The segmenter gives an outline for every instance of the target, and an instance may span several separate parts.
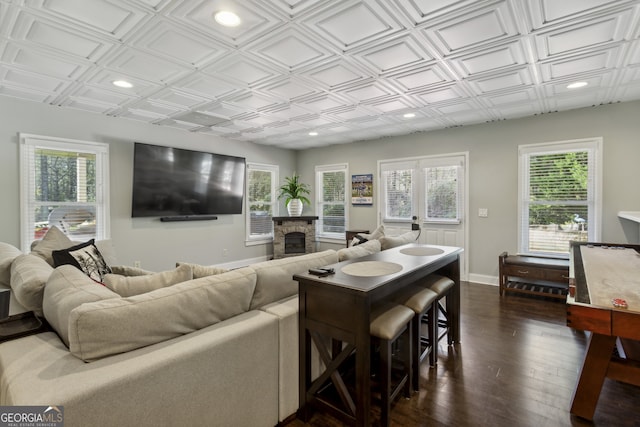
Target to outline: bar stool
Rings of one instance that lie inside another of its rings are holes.
[[[402,305],[386,304],[371,312],[370,333],[373,342],[378,344],[380,349],[380,361],[378,372],[380,376],[381,400],[381,426],[390,426],[390,415],[391,403],[403,389],[405,397],[409,398],[411,393],[411,355],[412,319],[415,315],[412,310]],[[404,371],[401,379],[392,390],[392,378],[393,347],[397,340],[404,335],[401,341],[401,359]]]
[[[412,353],[412,379],[413,389],[419,391],[420,363],[429,355],[429,362],[432,367],[435,363],[435,359],[431,357],[434,346],[437,346],[437,336],[438,330],[437,323],[438,307],[437,302],[438,298],[438,294],[431,289],[421,286],[413,285],[408,287],[400,294],[396,300],[412,310],[414,314],[412,321],[412,342],[415,348]],[[422,325],[426,326],[426,334],[422,334]]]
[[[452,344],[453,342],[450,331],[451,325],[448,310],[442,303],[442,299],[448,296],[454,288],[454,282],[450,278],[435,274],[433,274],[428,276],[420,285],[432,290],[437,294],[437,308],[435,317],[437,326],[435,329],[437,338],[434,342],[430,360],[434,359],[432,365],[437,364],[437,342],[447,334],[448,340],[448,344]],[[447,308],[449,303],[450,299],[447,299]],[[445,329],[441,334],[439,329]]]

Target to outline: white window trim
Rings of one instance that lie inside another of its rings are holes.
[[[592,180],[588,185],[593,193],[594,202],[592,215],[590,215],[589,240],[600,241],[602,230],[602,201],[603,167],[602,151],[603,137],[590,138],[522,145],[518,147],[519,166],[518,171],[518,246],[520,254],[545,255],[545,253],[532,253],[526,249],[528,245],[528,237],[525,233],[524,223],[528,223],[528,216],[524,217],[524,208],[529,197],[528,188],[528,159],[530,154],[550,154],[560,152],[593,150],[593,159],[589,167],[593,167]],[[554,257],[563,256],[558,254],[547,254]]]
[[[322,172],[335,172],[344,171],[345,175],[345,199],[344,203],[345,211],[345,231],[349,229],[349,218],[350,184],[348,166],[347,162],[342,164],[322,165],[315,166],[316,196],[316,201],[315,205],[318,218],[322,221],[322,211],[321,207],[322,201],[322,181],[320,178]],[[316,241],[331,243],[344,242],[345,237],[344,235],[338,236],[337,233],[323,233],[320,231],[321,227],[316,227]]]
[[[109,144],[103,143],[23,133],[19,133],[20,147],[20,180],[21,234],[21,247],[23,251],[29,251],[33,238],[32,230],[29,225],[33,223],[28,207],[29,202],[35,199],[33,192],[35,188],[35,172],[28,167],[35,148],[40,147],[65,151],[78,152],[88,152],[96,154],[96,220],[103,225],[96,230],[96,240],[110,239],[110,212],[109,203],[110,199],[109,176]]]
[[[279,166],[275,165],[252,162],[247,162],[246,164],[247,176],[250,169],[252,169],[271,172],[273,177],[271,185],[272,200],[272,208],[273,216],[275,217],[279,215],[279,206],[276,189],[279,182]],[[267,237],[266,235],[258,237],[250,235],[250,215],[248,195],[249,195],[249,181],[247,177],[245,181],[246,188],[245,189],[245,203],[246,207],[245,212],[245,246],[252,246],[256,245],[269,244],[273,242],[273,232]]]

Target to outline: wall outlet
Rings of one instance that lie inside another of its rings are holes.
[[[141,268],[141,263],[138,259],[137,261],[134,261],[134,267],[137,268]]]
[[[223,249],[222,252],[223,257],[227,257],[228,255],[228,249]]]
[[[488,217],[488,209],[486,208],[479,208],[478,215],[480,217]]]

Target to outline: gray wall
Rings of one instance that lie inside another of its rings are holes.
[[[2,199],[0,230],[0,240],[19,247],[20,208],[19,203],[19,159],[18,132],[57,137],[110,143],[111,233],[119,263],[133,265],[133,261],[140,261],[142,267],[157,271],[173,268],[176,261],[187,261],[210,264],[265,257],[272,253],[271,245],[244,246],[245,227],[244,215],[220,215],[216,221],[206,221],[162,223],[156,218],[131,218],[131,200],[133,157],[133,141],[180,147],[245,157],[249,161],[280,165],[281,178],[295,170],[296,152],[242,142],[227,140],[216,136],[157,126],[127,119],[115,118],[74,110],[0,97],[0,184]],[[223,249],[227,249],[227,256],[223,256]]]
[[[409,135],[308,150],[300,153],[297,166],[306,182],[313,182],[313,168],[317,164],[349,163],[349,174],[374,173],[375,203],[377,203],[377,160],[469,151],[469,242],[467,250],[470,278],[487,281],[497,276],[497,257],[502,251],[517,252],[517,197],[518,145],[596,137],[603,137],[604,163],[602,241],[639,243],[638,225],[617,217],[617,212],[623,210],[640,211],[640,186],[638,182],[638,170],[640,166],[640,102],[631,102],[542,115],[533,117]],[[377,223],[377,204],[372,207],[350,207],[349,227],[375,229]],[[478,208],[489,208],[489,217],[480,219],[477,215]],[[323,243],[321,247],[336,247]]]
[[[470,241],[467,249],[470,277],[497,277],[497,256],[501,251],[517,251],[517,145],[592,137],[604,137],[604,155],[603,241],[639,243],[639,226],[616,217],[619,210],[640,211],[640,188],[636,179],[640,157],[640,102],[609,105],[506,121],[300,151],[283,150],[138,122],[0,97],[0,186],[2,193],[0,240],[19,246],[19,201],[18,132],[109,143],[111,168],[111,233],[120,263],[129,264],[138,259],[144,267],[154,270],[169,269],[179,260],[207,263],[221,263],[267,256],[272,252],[270,245],[244,246],[244,215],[221,216],[217,221],[161,223],[156,219],[132,219],[130,215],[133,141],[178,146],[246,157],[250,161],[279,164],[281,179],[296,170],[304,181],[314,186],[314,166],[322,164],[349,163],[349,174],[376,173],[377,160],[468,151],[470,182]],[[350,207],[349,227],[375,228],[377,205],[370,207]],[[476,217],[479,207],[490,209],[488,218]],[[304,215],[315,213],[313,207],[305,207]],[[319,248],[341,246],[322,243]],[[281,206],[280,215],[286,215],[286,210]],[[229,250],[225,258],[222,250]]]

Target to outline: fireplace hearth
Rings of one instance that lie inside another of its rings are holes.
[[[315,221],[319,217],[311,216],[302,216],[298,217],[273,217],[274,229],[273,252],[274,259],[305,254],[315,252]]]

